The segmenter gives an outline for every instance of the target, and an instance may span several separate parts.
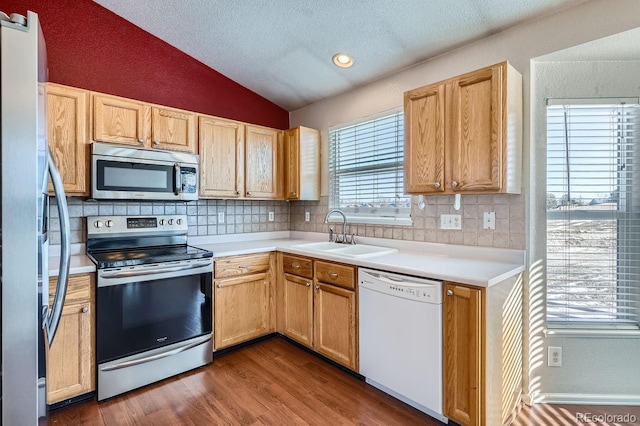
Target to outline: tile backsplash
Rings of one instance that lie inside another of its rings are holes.
[[[280,201],[226,200],[203,200],[188,202],[126,202],[90,201],[75,197],[68,197],[72,243],[82,243],[86,241],[86,216],[113,215],[187,214],[190,235],[213,235],[290,230],[328,233],[328,225],[322,223],[328,210],[328,197],[321,197],[320,201],[289,202]],[[362,236],[405,240],[517,249],[525,249],[525,211],[523,195],[463,195],[461,199],[461,209],[457,211],[453,208],[454,196],[424,196],[425,209],[418,208],[418,197],[412,197],[412,226],[402,226],[349,224],[347,232]],[[60,244],[60,225],[55,198],[51,198],[50,211],[50,244]],[[462,218],[462,230],[442,230],[438,227],[441,214],[460,214]],[[483,212],[495,211],[496,219],[496,230],[483,230]],[[225,212],[225,223],[218,223],[218,212]],[[268,221],[268,212],[274,212],[274,221]],[[305,221],[305,212],[310,212],[310,222]]]
[[[347,232],[362,236],[439,243],[445,243],[502,248],[525,249],[525,207],[523,195],[499,194],[501,195],[461,195],[461,210],[453,210],[454,196],[424,196],[425,209],[418,208],[418,196],[412,196],[412,226],[402,226],[349,224]],[[322,223],[328,211],[328,197],[322,197],[319,202],[301,202],[291,203],[290,212],[290,230],[312,232],[328,232],[329,225]],[[462,230],[441,230],[439,225],[441,214],[460,214],[462,218]],[[495,230],[483,230],[483,212],[495,212],[496,220]],[[311,221],[305,222],[305,212],[309,212]],[[341,232],[339,224],[336,231]]]
[[[75,197],[67,197],[70,219],[71,243],[84,243],[86,239],[87,228],[86,217],[98,215],[147,215],[170,214],[187,214],[189,229],[189,235],[212,235],[289,230],[289,203],[284,201],[224,200],[204,200],[185,202],[144,202],[90,201]],[[50,233],[50,244],[60,244],[60,222],[55,198],[51,198],[49,227]],[[224,223],[218,223],[218,212],[225,212]],[[268,212],[274,212],[274,221],[268,221]]]

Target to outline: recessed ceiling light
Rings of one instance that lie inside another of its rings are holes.
[[[354,62],[352,57],[345,53],[338,53],[334,55],[332,59],[334,64],[339,67],[344,68],[350,68],[353,64]]]

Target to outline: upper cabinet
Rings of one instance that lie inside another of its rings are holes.
[[[281,169],[281,132],[277,130],[209,116],[199,116],[199,148],[201,165],[200,176],[200,196],[204,198],[240,198],[273,199],[281,198],[281,189],[282,185],[279,173]]]
[[[519,193],[521,189],[522,99],[522,77],[506,61],[447,80],[406,92],[404,97],[405,119],[405,189],[406,193],[429,194],[442,194],[465,193],[471,194],[494,193]]]
[[[245,125],[245,197],[249,198],[268,199],[278,199],[281,186],[278,172],[279,168],[279,148],[282,132],[269,128],[249,125]]]
[[[48,143],[54,159],[60,171],[66,195],[88,195],[89,189],[88,179],[89,161],[88,109],[89,91],[83,90],[51,83],[47,83],[46,88],[47,109]],[[49,192],[53,191],[50,183]]]
[[[199,131],[200,173],[200,196],[204,198],[237,198],[243,196],[244,188],[244,125],[238,122],[211,117],[201,116],[199,120]]]
[[[93,140],[97,141],[146,147],[150,147],[151,133],[151,107],[141,102],[113,96],[95,93],[93,97]]]
[[[304,127],[298,127],[284,132],[284,199],[289,200],[319,200],[320,194],[320,153],[319,149],[320,141],[320,131]]]
[[[149,104],[137,101],[104,94],[93,93],[93,140],[97,141],[130,145],[141,147],[191,152],[195,153],[197,149],[197,126],[196,115],[191,112]]]

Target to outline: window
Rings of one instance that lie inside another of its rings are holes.
[[[638,165],[640,150],[640,136],[638,132],[640,108],[636,98],[634,104],[570,100],[550,100],[547,110],[547,325],[573,325],[615,327],[637,327],[640,287],[640,172]]]
[[[340,208],[352,222],[367,223],[411,224],[410,213],[410,196],[403,194],[404,171],[403,167],[404,145],[404,127],[402,110],[381,117],[358,123],[330,129],[329,138],[330,195],[329,200],[330,208]]]

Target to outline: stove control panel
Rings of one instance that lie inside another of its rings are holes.
[[[104,235],[121,234],[156,234],[160,235],[165,234],[186,234],[188,230],[187,219],[187,215],[146,215],[144,216],[91,216],[87,217],[87,231],[88,237],[94,237]]]

